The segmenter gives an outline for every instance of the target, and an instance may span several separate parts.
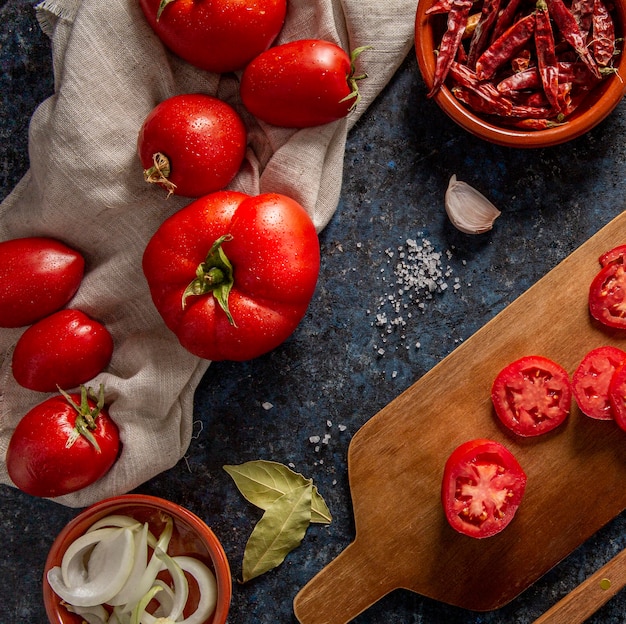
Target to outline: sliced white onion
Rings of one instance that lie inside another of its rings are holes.
[[[64,604],[67,610],[78,615],[88,624],[105,624],[110,623],[108,611],[101,605],[97,605],[88,607],[79,607],[68,604]]]
[[[174,558],[180,567],[194,577],[198,584],[199,588],[199,601],[195,612],[185,619],[184,618],[179,624],[203,624],[213,612],[216,606],[217,600],[217,583],[214,575],[211,569],[198,559],[187,556],[176,556]]]
[[[124,605],[133,601],[133,597],[147,567],[148,559],[148,525],[146,522],[140,531],[135,531],[134,536],[134,559],[132,568],[126,583],[120,591],[107,602],[112,606]]]
[[[128,529],[101,529],[104,535],[97,531],[81,536],[68,549],[63,557],[61,567],[57,566],[49,570],[47,577],[51,587],[63,600],[75,606],[93,606],[106,603],[121,590],[129,576],[134,561],[134,539],[132,531]],[[82,557],[93,545],[93,549],[86,566]]]

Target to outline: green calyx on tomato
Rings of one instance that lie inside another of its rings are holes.
[[[360,54],[366,50],[373,48],[369,45],[356,48],[350,53],[350,63],[351,71],[347,79],[349,85],[352,91],[347,96],[340,100],[340,102],[346,102],[352,99],[354,99],[350,107],[349,111],[353,111],[361,100],[361,96],[358,85],[358,81],[368,77],[366,73],[354,76],[356,69],[355,64]],[[170,0],[163,0],[166,2]]]
[[[84,436],[99,454],[101,451],[100,447],[92,432],[97,428],[96,420],[104,407],[104,387],[101,383],[97,397],[93,390],[82,385],[80,386],[81,396],[80,405],[75,402],[69,393],[60,388],[59,391],[69,404],[74,408],[77,413],[74,429],[68,438],[66,444],[66,448],[70,448],[80,436]],[[89,404],[89,397],[96,402],[96,406],[91,408]]]
[[[214,242],[205,259],[196,269],[196,277],[183,292],[182,301],[182,308],[185,308],[187,297],[203,295],[212,292],[220,306],[227,316],[231,325],[236,326],[228,305],[228,300],[234,281],[232,265],[222,248],[224,242],[232,240],[232,236],[228,234],[220,237]]]

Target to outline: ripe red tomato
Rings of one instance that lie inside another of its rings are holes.
[[[521,436],[535,436],[551,431],[560,425],[569,414],[572,395],[571,384],[567,371],[547,357],[532,355],[517,359],[500,371],[493,383],[491,394],[493,404],[498,418],[508,429]]]
[[[241,69],[251,60],[270,46],[282,28],[286,13],[286,0],[140,0],[141,7],[149,24],[164,44],[173,52],[194,66],[214,73],[224,73]]]
[[[617,424],[622,430],[626,431],[626,362],[616,370],[612,378],[609,388],[609,398],[613,412],[613,416]]]
[[[608,262],[597,274],[590,285],[589,294],[589,309],[592,317],[608,327],[621,329],[626,328],[626,266],[618,261]]]
[[[324,124],[345,117],[357,104],[360,98],[356,81],[366,76],[355,76],[354,61],[363,48],[354,51],[351,58],[343,49],[327,40],[298,40],[273,47],[256,57],[244,70],[240,86],[241,98],[246,108],[259,119],[277,126],[302,128]]]
[[[522,468],[512,453],[500,443],[485,439],[475,439],[463,443],[452,452],[445,465],[442,483],[442,502],[446,518],[451,527],[460,533],[475,538],[485,538],[495,535],[509,525],[517,511],[524,494],[527,478]]]
[[[572,376],[572,390],[578,405],[583,413],[592,418],[602,420],[610,420],[614,418],[613,411],[609,397],[609,389],[614,373],[626,360],[626,353],[620,349],[612,346],[603,346],[591,350],[582,360]]]
[[[221,191],[196,200],[166,220],[148,243],[143,259],[143,268],[155,305],[167,325],[177,336],[182,346],[197,356],[211,360],[248,360],[272,350],[290,336],[305,313],[316,286],[320,262],[319,241],[312,221],[302,205],[283,195],[270,193],[256,196],[230,191]]]
[[[66,389],[77,387],[93,378],[107,366],[111,358],[113,350],[113,340],[107,329],[100,323],[90,318],[80,310],[64,309],[42,319],[27,329],[16,343],[12,358],[12,368],[15,379],[22,386],[39,392],[53,392],[59,387]]]
[[[23,491],[34,496],[47,497],[56,497],[82,489],[104,476],[117,459],[120,447],[118,428],[110,417],[104,405],[104,392],[102,388],[97,398],[83,386],[80,393],[56,395],[35,406],[19,422],[9,442],[6,458],[8,473],[14,484]]]
[[[143,168],[146,181],[158,184],[170,192],[184,197],[197,197],[225,188],[239,171],[246,151],[246,127],[237,112],[228,104],[216,98],[201,94],[180,94],[164,100],[149,113],[140,130],[138,140],[138,152]]]
[[[85,263],[81,254],[54,239],[42,237],[26,237],[0,242],[0,327],[10,328],[28,325],[58,310],[68,303],[79,288],[84,272]]]

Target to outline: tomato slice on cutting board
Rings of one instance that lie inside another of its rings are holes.
[[[614,261],[606,265],[597,273],[590,286],[589,293],[589,309],[592,317],[607,326],[620,329],[626,328],[626,267],[622,262]]]
[[[613,411],[613,416],[617,424],[622,430],[626,431],[626,362],[616,370],[612,378],[609,388],[609,398]]]
[[[501,370],[496,377],[492,386],[491,397],[498,418],[508,429],[521,436],[536,436],[551,431],[560,425],[567,417],[570,411],[572,394],[571,384],[568,373],[558,364],[547,357],[536,355],[529,355],[512,362]]]
[[[606,266],[610,264],[624,264],[624,258],[626,255],[626,244],[622,244],[612,248],[604,253],[599,257],[599,262],[602,267]]]
[[[521,502],[525,490],[527,478],[524,471],[512,453],[500,443],[491,440],[479,438],[465,442],[455,449],[446,462],[442,483],[442,502],[446,518],[451,527],[460,533],[475,538],[484,538],[492,536],[503,530],[512,520]]]
[[[602,346],[589,351],[584,357],[575,371],[572,378],[572,390],[577,403],[582,412],[589,417],[600,420],[611,420],[615,417],[609,396],[609,388],[615,372],[626,360],[626,353],[617,347],[609,346]]]

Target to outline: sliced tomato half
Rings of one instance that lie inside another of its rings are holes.
[[[615,328],[626,328],[626,265],[617,261],[606,265],[597,273],[590,286],[589,293],[589,309],[592,317],[607,326]]]
[[[589,351],[582,360],[572,376],[572,388],[573,394],[579,407],[584,414],[592,418],[602,420],[610,420],[614,418],[612,405],[609,396],[609,388],[615,372],[626,360],[626,352],[616,347],[610,346],[602,346]]]
[[[492,536],[500,532],[511,522],[519,507],[526,487],[527,477],[514,455],[505,447],[499,443],[491,440],[479,438],[463,443],[452,452],[445,465],[442,483],[442,503],[446,518],[451,527],[460,533],[475,538],[484,538]]]
[[[609,387],[609,398],[613,411],[613,415],[616,422],[621,429],[626,431],[626,364],[623,364],[614,374]]]
[[[520,358],[508,365],[499,372],[495,379],[492,387],[491,396],[495,411],[500,420],[508,429],[521,436],[534,436],[549,432],[559,426],[569,414],[572,396],[571,383],[567,371],[549,358],[537,355],[531,355]]]

